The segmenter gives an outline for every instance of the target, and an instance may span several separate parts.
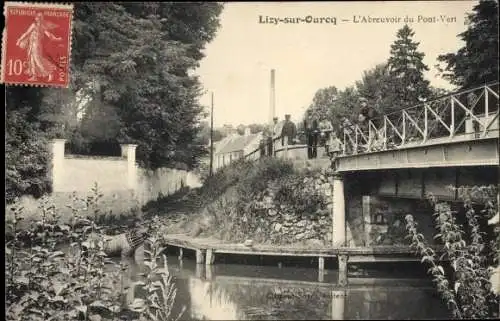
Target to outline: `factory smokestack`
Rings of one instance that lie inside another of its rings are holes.
[[[275,111],[276,106],[275,87],[275,69],[271,69],[270,89],[270,124],[273,124],[273,119],[276,115],[276,109]]]

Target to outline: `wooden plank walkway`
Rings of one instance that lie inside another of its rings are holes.
[[[210,238],[193,238],[184,234],[173,234],[162,237],[167,245],[194,250],[211,250],[217,253],[237,254],[248,255],[263,255],[282,256],[317,257],[321,256],[328,257],[336,257],[340,255],[409,255],[415,252],[406,246],[387,246],[365,247],[342,247],[320,246],[314,248],[311,246],[293,246],[287,245],[279,246],[275,245],[255,244],[251,246],[247,246],[241,243],[234,243],[226,242]]]
[[[183,253],[183,249],[187,249],[196,251],[196,263],[201,264],[212,265],[216,254],[264,256],[314,257],[318,257],[318,268],[320,271],[324,270],[325,258],[334,257],[338,258],[338,268],[340,273],[347,273],[347,263],[354,263],[383,262],[397,262],[420,261],[420,259],[413,250],[406,246],[388,246],[366,247],[342,247],[320,246],[316,247],[294,246],[282,246],[257,244],[250,246],[242,244],[226,242],[210,238],[193,238],[184,234],[172,234],[163,237],[165,245],[179,248],[179,256],[182,260]]]

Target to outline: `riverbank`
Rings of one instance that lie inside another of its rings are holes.
[[[251,239],[254,244],[271,245],[296,245],[314,247],[331,244],[331,208],[332,185],[329,171],[306,168],[300,170],[294,169],[292,162],[268,158],[257,162],[239,161],[221,170],[206,180],[202,188],[191,190],[187,189],[146,205],[143,210],[145,219],[157,215],[161,219],[165,234],[184,234],[193,237],[213,238],[222,241],[239,243]]]

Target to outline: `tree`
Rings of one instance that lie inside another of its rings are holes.
[[[330,87],[319,89],[314,95],[312,103],[307,110],[308,115],[307,120],[309,120],[313,117],[316,117],[330,119],[332,118],[332,110],[334,103],[338,97],[338,91],[336,87],[330,85]]]
[[[482,0],[473,8],[473,13],[468,14],[468,29],[457,36],[466,44],[455,53],[450,53],[438,56],[438,61],[445,64],[444,68],[440,67],[443,78],[448,80],[453,84],[463,89],[480,85],[489,82],[498,81],[498,75],[499,71],[498,62],[499,55],[498,30],[499,19],[498,12],[498,1]]]
[[[245,133],[245,129],[248,127],[242,124],[241,124],[237,126],[236,129],[236,130],[239,135],[244,135]]]
[[[40,107],[43,94],[43,89],[32,87],[8,87],[6,91],[6,130],[5,149],[6,171],[6,199],[7,203],[13,202],[15,198],[24,195],[31,195],[35,197],[39,197],[50,191],[51,183],[48,175],[49,171],[50,154],[45,133],[41,129],[41,123],[39,119],[41,110]]]
[[[395,82],[393,76],[390,74],[387,62],[376,65],[373,69],[364,72],[361,80],[356,82],[356,87],[359,95],[367,100],[367,106],[375,109],[380,114],[385,114],[393,110],[397,100],[394,94],[395,90],[394,91]]]
[[[313,99],[313,102],[305,112],[304,119],[310,123],[310,122],[314,116],[331,121],[334,128],[339,130],[342,117],[347,117],[352,121],[356,119],[359,108],[358,100],[359,96],[355,87],[347,87],[345,90],[339,91],[334,87],[330,87],[318,90]]]
[[[101,106],[114,106],[122,125],[115,141],[139,144],[136,157],[142,166],[153,169],[182,162],[189,168],[196,166],[198,159],[206,152],[203,147],[195,142],[199,129],[198,123],[203,117],[203,106],[199,106],[198,99],[201,93],[201,88],[198,78],[190,75],[189,71],[197,67],[203,55],[201,51],[206,43],[214,38],[218,23],[218,16],[222,9],[222,5],[215,3],[192,3],[184,4],[162,3],[79,3],[75,11],[74,69],[80,78],[75,83],[75,91],[82,90],[101,102]]]
[[[269,125],[261,124],[250,124],[249,126],[251,134],[256,134],[263,131],[267,130]]]
[[[393,80],[392,85],[393,93],[389,93],[395,97],[394,104],[391,105],[386,112],[407,108],[419,104],[419,97],[424,98],[428,98],[431,94],[429,86],[429,81],[424,78],[423,72],[430,69],[423,63],[424,53],[417,51],[419,42],[414,42],[412,38],[415,34],[407,24],[397,32],[397,38],[391,46],[391,55],[388,61],[389,73]]]
[[[190,71],[197,67],[203,56],[204,46],[214,38],[219,22],[222,5],[218,3],[96,3],[80,2],[75,4],[74,14],[72,52],[70,70],[71,80],[70,89],[8,88],[6,108],[6,181],[7,197],[10,201],[16,196],[28,194],[38,197],[50,190],[47,172],[50,158],[48,139],[56,137],[68,138],[82,146],[96,140],[103,140],[115,143],[138,143],[137,157],[142,166],[152,169],[182,163],[188,168],[196,166],[200,157],[206,154],[206,147],[196,140],[200,129],[199,122],[203,117],[203,107],[197,102],[202,88],[197,77],[190,75]],[[77,116],[82,113],[82,106],[87,113],[80,123]]]
[[[200,122],[200,130],[198,134],[198,139],[199,143],[208,146],[210,141],[210,126],[209,122],[203,121],[204,122]],[[213,131],[213,138],[214,142],[215,142],[219,141],[225,137],[221,131],[220,129],[214,128]]]

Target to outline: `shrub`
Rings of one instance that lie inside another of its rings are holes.
[[[292,162],[276,158],[265,158],[253,163],[253,166],[250,166],[246,172],[242,173],[237,189],[239,194],[243,196],[248,196],[250,197],[265,190],[270,182],[280,179],[280,180],[294,173],[294,170]]]
[[[317,212],[316,210],[324,208],[326,204],[325,196],[317,186],[314,178],[308,178],[316,175],[313,173],[306,173],[302,174],[296,173],[298,174],[286,176],[276,182],[273,187],[275,195],[275,204],[285,204],[291,208],[292,208],[295,213],[304,214]]]
[[[326,208],[327,201],[320,185],[326,181],[319,170],[298,172],[294,170],[292,162],[274,158],[265,158],[255,162],[243,161],[235,162],[213,176],[211,181],[205,183],[204,189],[218,195],[201,208],[195,224],[190,224],[193,228],[190,233],[193,236],[197,236],[201,233],[229,241],[240,242],[250,238],[258,243],[277,242],[277,238],[273,237],[274,232],[268,213],[269,206],[273,206],[282,212],[292,213],[298,216],[313,215]],[[213,184],[216,180],[219,184],[208,190],[207,184]],[[281,243],[294,241],[279,238]]]
[[[89,194],[84,197],[75,192],[68,195],[67,193],[44,196],[37,200],[29,196],[25,196],[17,200],[10,206],[6,210],[6,218],[12,220],[14,213],[10,210],[13,208],[22,208],[22,220],[18,227],[22,237],[27,238],[27,233],[33,225],[33,223],[40,220],[41,214],[45,212],[53,216],[52,220],[57,221],[56,227],[62,224],[70,224],[76,214],[85,218],[91,218],[96,224],[106,227],[107,232],[116,233],[143,220],[142,213],[138,202],[134,195],[129,193],[106,195],[100,192],[97,183],[96,183]],[[6,234],[7,238],[12,238],[12,232],[6,229]],[[40,229],[40,224],[36,228]]]
[[[15,110],[8,110],[6,118],[6,132],[5,147],[6,175],[5,183],[6,193],[6,202],[10,204],[18,197],[22,195],[31,195],[38,198],[51,191],[51,183],[49,175],[49,165],[51,157],[45,133],[41,131],[38,123],[32,123],[27,121],[33,108],[26,107]]]
[[[40,207],[39,219],[31,223],[26,233],[31,241],[23,246],[19,224],[22,220],[23,209],[19,207],[12,208],[13,218],[6,222],[13,235],[12,239],[6,243],[5,253],[6,257],[6,320],[21,321],[52,320],[56,321],[79,320],[119,320],[131,315],[136,320],[169,320],[171,307],[175,298],[175,291],[165,265],[163,270],[157,268],[156,261],[162,250],[155,234],[150,241],[152,249],[145,263],[149,268],[148,281],[143,286],[148,294],[144,305],[139,305],[140,301],[135,301],[130,308],[123,304],[123,283],[121,279],[121,271],[124,267],[106,257],[103,251],[103,227],[96,224],[92,217],[84,218],[75,207],[71,220],[66,224],[60,222],[58,212],[56,207],[45,202]],[[98,199],[87,199],[87,205],[96,212],[99,208]],[[87,242],[90,232],[97,236],[97,242]],[[58,245],[63,242],[70,246],[67,251],[61,251]],[[162,277],[159,281],[148,282],[158,274]],[[158,295],[158,291],[165,288],[169,291],[162,291],[163,296]]]
[[[472,188],[460,188],[458,192],[460,198],[464,203],[467,228],[458,224],[456,215],[448,203],[439,201],[430,194],[429,199],[435,210],[435,223],[439,233],[434,237],[442,240],[444,253],[441,259],[449,258],[452,269],[450,273],[446,273],[437,256],[436,252],[428,246],[422,234],[418,233],[416,223],[411,215],[406,216],[408,235],[412,242],[411,246],[415,248],[422,257],[422,262],[430,265],[429,273],[431,274],[439,292],[455,318],[484,318],[498,316],[499,297],[491,291],[492,287],[490,280],[492,271],[490,267],[494,263],[498,264],[499,234],[496,230],[495,242],[489,248],[483,237],[486,233],[484,225],[484,221],[493,216],[498,205],[495,200],[497,191],[496,187],[474,187]],[[482,208],[478,214],[476,210],[479,204]]]

